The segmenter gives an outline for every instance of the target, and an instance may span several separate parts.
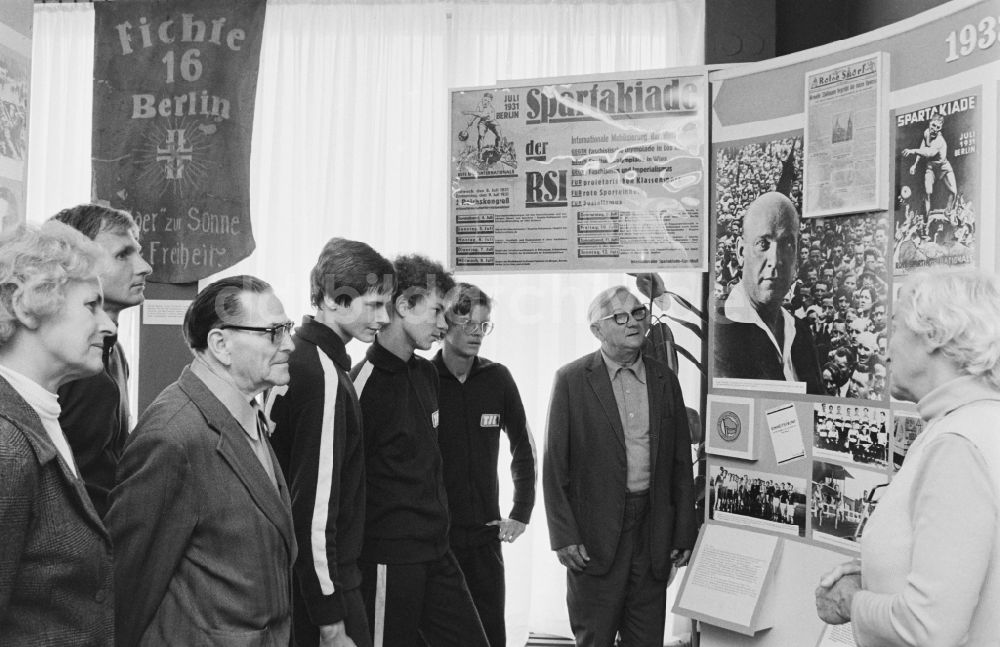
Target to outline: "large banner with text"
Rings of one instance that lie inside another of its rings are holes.
[[[140,1],[95,3],[94,133],[93,144],[94,198],[131,212],[140,226],[144,257],[153,265],[152,281],[170,283],[191,283],[220,271],[248,256],[254,248],[249,205],[249,161],[260,44],[266,4],[263,0],[177,0],[172,2]]]
[[[706,269],[707,213],[707,83],[705,73],[677,71],[657,77],[548,79],[516,87],[459,89],[451,94],[451,189],[449,235],[452,267],[464,272],[633,271]]]

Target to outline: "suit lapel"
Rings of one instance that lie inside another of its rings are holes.
[[[204,416],[208,425],[220,435],[216,449],[246,488],[252,499],[264,515],[278,528],[291,552],[294,546],[294,541],[287,490],[276,459],[266,440],[279,487],[276,489],[251,447],[244,431],[226,408],[190,370],[186,367],[179,380],[180,388],[188,395]]]
[[[597,351],[592,360],[588,365],[586,377],[597,398],[601,405],[607,419],[616,436],[624,449],[625,445],[624,433],[612,385],[601,352]]]
[[[110,543],[110,536],[92,503],[81,478],[75,475],[61,457],[55,445],[50,438],[37,414],[7,381],[0,377],[0,402],[4,403],[0,415],[7,418],[22,430],[27,440],[32,446],[40,465],[53,461],[66,484],[71,500],[83,518],[95,528],[105,541]]]
[[[72,498],[75,505],[92,526],[96,528],[104,539],[110,544],[111,540],[107,530],[94,507],[86,490],[84,480],[72,474],[68,467],[61,458],[55,458],[60,472],[73,494]]]

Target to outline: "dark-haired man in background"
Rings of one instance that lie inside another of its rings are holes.
[[[107,514],[109,494],[115,483],[115,469],[129,433],[130,415],[127,384],[129,369],[117,334],[105,338],[103,359],[104,372],[65,384],[58,391],[61,410],[59,423],[66,436],[94,507],[102,518]],[[143,303],[146,278],[151,273],[151,266],[140,256],[139,231],[130,213],[97,204],[82,204],[61,211],[52,218],[76,229],[96,242],[106,253],[100,269],[100,278],[104,295],[103,308],[117,327],[120,311]]]
[[[389,321],[368,349],[365,360],[351,370],[363,413],[367,483],[364,544],[359,562],[362,568],[362,590],[375,645],[386,647],[415,647],[425,643],[431,647],[488,647],[487,639],[458,563],[449,546],[449,512],[438,445],[438,371],[431,362],[414,354],[415,349],[427,350],[447,332],[446,297],[456,283],[440,264],[418,255],[398,257],[394,263],[397,284],[389,307]]]
[[[288,489],[266,436],[267,424],[255,398],[266,389],[288,383],[292,323],[268,284],[248,275],[219,280],[203,289],[188,308],[183,325],[185,339],[195,357],[176,382],[167,387],[144,412],[122,455],[106,522],[115,547],[116,625],[118,645],[132,647],[171,645],[239,645],[243,647],[269,647],[288,645],[291,637],[291,580],[296,547]]]
[[[369,647],[372,643],[360,589],[361,575],[358,563],[364,533],[365,481],[362,412],[349,373],[352,364],[345,347],[353,338],[369,344],[388,319],[386,305],[392,293],[394,272],[392,264],[364,242],[333,238],[325,244],[310,275],[310,293],[316,316],[306,316],[292,339],[296,349],[290,354],[290,384],[270,390],[265,408],[275,425],[271,441],[289,484],[299,554],[296,562],[293,592],[294,644],[298,647]]]

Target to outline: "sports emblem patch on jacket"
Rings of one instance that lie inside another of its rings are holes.
[[[496,428],[500,426],[500,414],[490,413],[485,413],[481,415],[480,427],[485,428]]]

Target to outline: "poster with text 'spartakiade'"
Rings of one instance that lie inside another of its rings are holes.
[[[916,105],[900,108],[894,114],[896,172],[893,271],[898,277],[919,269],[935,266],[951,267],[973,265],[978,251],[977,221],[981,203],[979,172],[980,167],[981,113],[981,88],[976,88]]]
[[[706,270],[707,86],[705,74],[699,73],[623,79],[575,77],[564,82],[548,79],[513,87],[454,90],[451,95],[450,262],[460,272],[610,271]]]

